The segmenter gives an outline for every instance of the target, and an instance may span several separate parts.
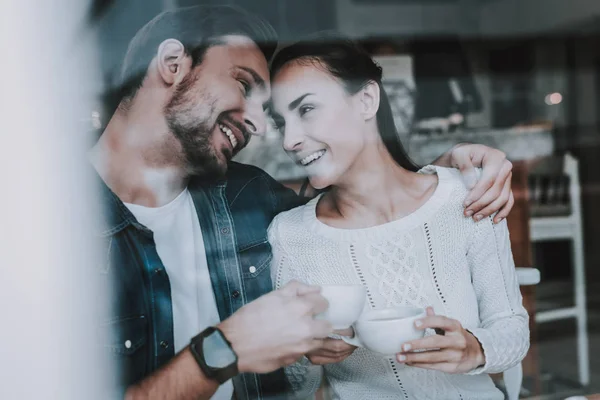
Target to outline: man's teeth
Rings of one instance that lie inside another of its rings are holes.
[[[300,160],[300,163],[304,166],[306,166],[311,163],[319,159],[324,155],[326,151],[324,150],[320,150]]]
[[[236,138],[233,134],[231,130],[226,126],[221,124],[219,124],[219,127],[222,132],[227,136],[233,148],[236,148],[238,142]]]

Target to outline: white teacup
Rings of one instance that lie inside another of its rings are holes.
[[[401,347],[405,342],[421,338],[424,336],[425,331],[416,329],[414,322],[418,319],[426,317],[426,310],[421,308],[411,307],[399,307],[397,308],[391,308],[367,311],[361,315],[359,320],[353,325],[355,333],[354,338],[342,337],[343,340],[350,344],[360,347],[365,347],[370,350],[386,355],[393,355],[402,351]]]
[[[363,310],[366,299],[366,289],[361,285],[322,285],[320,294],[328,300],[329,306],[327,310],[316,317],[329,321],[332,324],[334,329],[344,329],[348,328],[358,320]]]

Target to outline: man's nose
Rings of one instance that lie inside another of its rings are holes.
[[[253,107],[249,107],[244,115],[244,124],[248,132],[253,135],[261,136],[266,133],[267,121],[266,114],[261,107],[255,106]]]

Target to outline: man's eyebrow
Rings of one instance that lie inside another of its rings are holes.
[[[256,71],[251,68],[240,66],[238,66],[238,68],[245,71],[250,74],[255,82],[256,86],[257,86],[263,90],[266,86],[265,80],[262,78],[260,76]]]
[[[298,107],[304,98],[310,95],[314,95],[314,93],[306,93],[289,103],[288,108],[291,111]]]

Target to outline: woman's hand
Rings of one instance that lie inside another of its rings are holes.
[[[442,166],[458,168],[461,172],[466,184],[470,191],[464,203],[465,209],[464,214],[468,217],[472,217],[478,221],[497,212],[493,222],[497,223],[507,217],[514,204],[514,197],[511,189],[512,163],[506,159],[506,154],[499,150],[482,145],[472,144],[460,144],[455,146],[436,160],[434,164]],[[482,168],[482,175],[477,179],[476,168]]]
[[[340,339],[327,338],[323,340],[322,347],[306,354],[306,357],[315,365],[322,365],[336,363],[343,361],[353,353],[357,347],[351,345]],[[333,332],[338,335],[352,337],[353,333],[352,327],[347,329],[335,331]]]
[[[432,308],[428,306],[426,318],[415,321],[415,327],[422,330],[430,328],[443,333],[426,337],[403,344],[403,352],[397,354],[397,361],[415,367],[457,374],[469,372],[476,368],[485,364],[485,357],[479,341],[468,331],[463,328],[459,321],[442,316],[435,315]]]

